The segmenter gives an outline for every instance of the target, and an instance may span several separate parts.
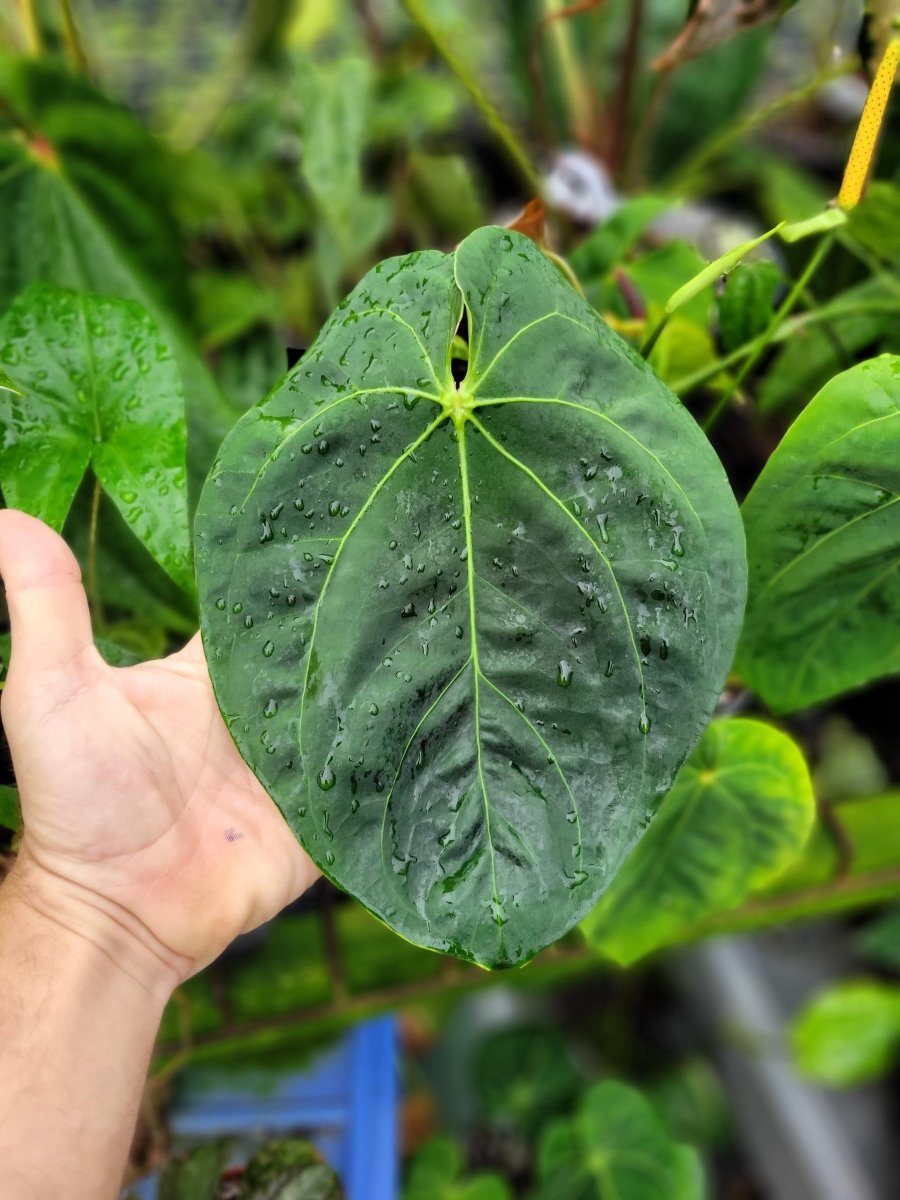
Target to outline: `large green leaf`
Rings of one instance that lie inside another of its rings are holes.
[[[649,1102],[636,1089],[610,1079],[593,1086],[584,1096],[576,1117],[551,1124],[541,1140],[537,1163],[538,1183],[533,1200],[702,1200],[704,1189],[701,1165],[696,1150],[670,1140]]]
[[[591,943],[623,965],[632,963],[650,951],[671,942],[687,926],[711,914],[736,907],[750,891],[768,884],[799,855],[813,825],[815,802],[808,770],[799,748],[788,736],[759,721],[732,718],[711,724],[689,761],[683,766],[653,825],[629,858],[617,878],[582,926]]]
[[[820,1082],[837,1086],[858,1084],[883,1075],[900,1054],[900,986],[874,980],[858,979],[835,985],[817,996],[792,1024],[791,1037],[798,1064],[805,1074]]]
[[[885,355],[850,368],[827,384],[800,415],[770,458],[743,506],[749,561],[749,600],[737,665],[747,682],[777,712],[789,712],[828,698],[900,669],[900,457],[896,449],[900,424],[900,357]]]
[[[410,940],[494,966],[521,962],[569,929],[597,901],[709,718],[729,665],[743,603],[744,563],[739,521],[721,466],[689,415],[646,366],[602,323],[528,238],[489,227],[475,232],[450,256],[427,251],[379,264],[339,308],[302,362],[228,437],[201,500],[196,531],[203,633],[217,699],[239,748],[321,869]],[[468,375],[456,388],[449,350],[465,307],[470,343]]]
[[[0,322],[0,357],[19,391],[0,390],[0,427],[4,436],[0,457],[0,481],[7,504],[32,513],[60,530],[88,464],[138,538],[178,584],[189,591],[193,588],[185,481],[185,417],[181,381],[171,353],[151,318],[133,302],[82,295],[46,284],[35,284],[24,292]]]

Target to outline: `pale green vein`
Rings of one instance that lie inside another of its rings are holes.
[[[263,462],[242,502],[242,507],[248,502],[260,481],[275,457],[280,455],[289,442],[311,425],[316,423],[324,416],[336,408],[362,395],[390,394],[397,395],[412,395],[438,402],[438,398],[429,393],[405,387],[361,388],[336,399],[324,407],[317,409],[297,425],[293,426],[277,444]]]
[[[537,326],[552,318],[558,318],[576,326],[596,340],[597,333],[567,314],[554,310],[538,317],[522,326],[504,343],[484,370],[480,370],[476,360],[475,367],[477,374],[474,382],[478,391],[482,388],[486,379],[501,358],[519,338]],[[481,350],[481,342],[479,342],[478,354]],[[487,322],[483,322],[483,332]]]
[[[416,342],[429,368],[437,389],[441,390],[442,386],[439,380],[435,366],[426,348],[414,326],[410,324],[398,313],[386,307],[374,307],[356,314],[360,319],[368,315],[380,314],[385,315],[396,321],[408,330]],[[436,397],[428,397],[436,400]]]
[[[646,713],[646,693],[640,654],[632,625],[623,594],[611,562],[583,524],[572,513],[565,504],[544,482],[534,471],[508,451],[500,442],[495,439],[475,417],[469,418],[490,445],[514,466],[523,473],[548,497],[580,532],[606,567],[608,571],[621,607],[633,652],[638,676],[642,707]]]
[[[682,497],[702,529],[703,522],[683,487],[654,452],[626,429],[605,413],[573,401],[565,400],[559,397],[500,397],[477,402],[477,407],[493,407],[511,404],[540,404],[561,406],[573,409],[607,423],[632,442],[651,459]]]
[[[463,501],[463,514],[467,552],[466,559],[469,600],[470,640],[474,679],[473,684],[474,720],[477,772],[483,800],[486,839],[489,847],[494,903],[501,905],[497,882],[495,852],[491,834],[490,815],[490,806],[484,777],[480,720],[480,681],[482,677],[478,655],[476,624],[474,574],[475,570],[470,490],[467,458],[465,446],[465,421],[457,425],[458,448]]]
[[[800,478],[812,480],[814,483],[822,479],[828,479],[853,485],[861,485],[887,494],[885,498],[896,498],[897,494],[890,489],[870,480],[831,473],[818,473],[805,473]]]
[[[877,576],[852,594],[849,600],[836,611],[821,627],[817,635],[813,639],[799,662],[794,677],[794,692],[800,687],[800,683],[808,669],[810,661],[834,625],[856,606],[866,595],[877,587],[900,567],[900,557]]]
[[[484,680],[513,710],[532,733],[539,743],[552,763],[563,784],[572,806],[575,816],[578,847],[578,862],[579,870],[583,870],[583,839],[579,808],[566,776],[561,767],[555,753],[528,717],[512,700],[506,692],[502,689],[487,676],[483,676]]]
[[[382,864],[384,868],[387,864],[385,858],[385,832],[391,800],[403,766],[412,745],[425,723],[472,661],[471,653],[449,681],[443,686],[438,694],[421,717],[406,742],[385,800],[381,826],[380,841]]]
[[[828,532],[813,542],[800,553],[790,560],[774,575],[767,582],[757,596],[755,603],[759,602],[770,590],[777,583],[790,571],[794,569],[798,564],[816,552],[832,538],[843,533],[867,517],[873,516],[891,507],[900,501],[900,496],[894,498],[859,514]]]
[[[349,539],[379,494],[398,470],[430,436],[446,418],[441,414],[424,430],[422,434],[397,457],[369,494],[340,540],[318,596],[314,607],[312,627],[306,659],[306,667],[301,697],[297,736],[301,759],[303,754],[302,743],[304,709],[308,690],[310,671],[321,608],[335,570]],[[308,790],[311,773],[306,771]]]
[[[857,424],[821,447],[820,454],[832,446],[863,429],[886,420],[896,419],[900,414],[900,409],[894,409],[893,411]]]
[[[457,592],[451,595],[436,608],[434,613],[428,613],[418,621],[413,624],[402,637],[397,640],[391,647],[385,649],[383,657],[393,657],[401,647],[425,626],[438,617],[446,614],[461,593]],[[382,662],[378,662],[366,678],[357,687],[357,693],[361,694],[373,677],[382,667]]]

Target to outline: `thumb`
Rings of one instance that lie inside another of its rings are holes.
[[[0,510],[0,572],[6,591],[12,638],[11,671],[32,673],[66,667],[93,646],[89,609],[77,560],[61,537],[41,521],[17,510]]]

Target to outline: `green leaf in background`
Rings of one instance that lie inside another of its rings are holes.
[[[184,1157],[168,1164],[161,1173],[158,1189],[159,1200],[216,1200],[222,1173],[226,1166],[230,1155],[230,1144],[226,1142],[217,1142],[199,1147]]]
[[[6,230],[15,229],[15,236],[5,236],[0,247],[0,304],[6,304],[26,280],[45,278],[71,286],[82,273],[104,276],[103,290],[109,290],[109,276],[117,272],[116,258],[139,274],[151,292],[172,311],[183,311],[186,294],[186,272],[176,226],[169,213],[166,163],[162,150],[134,115],[52,60],[0,54],[0,171],[0,210]]]
[[[137,537],[177,584],[189,592],[193,587],[185,478],[185,435],[184,402],[178,371],[167,346],[150,317],[134,302],[81,295],[46,284],[35,284],[17,299],[0,324],[0,356],[20,392],[0,391],[0,425],[3,431],[3,448],[0,452],[0,480],[7,503],[39,517],[60,530],[85,471],[90,467]]]
[[[869,923],[862,931],[857,940],[858,947],[876,964],[895,971],[900,971],[900,907],[887,910]]]
[[[309,60],[298,75],[302,99],[303,178],[316,206],[318,217],[315,234],[318,265],[330,305],[337,301],[341,281],[386,232],[392,217],[387,199],[364,190],[361,167],[366,138],[372,80],[371,65],[364,59],[347,58],[325,66]]]
[[[463,1178],[463,1157],[460,1148],[451,1137],[433,1137],[417,1152],[410,1165],[402,1200],[512,1200],[512,1194],[506,1182],[497,1174],[481,1173],[473,1177]]]
[[[772,319],[776,294],[782,279],[781,271],[773,262],[760,261],[741,264],[729,276],[723,293],[719,300],[719,322],[722,347],[725,352],[730,352],[764,332]]]
[[[481,1111],[487,1122],[519,1130],[527,1137],[533,1136],[548,1119],[559,1115],[570,1107],[582,1083],[582,1078],[575,1067],[565,1038],[558,1028],[545,1025],[530,1025],[504,1029],[487,1036],[478,1045],[474,1062],[474,1079]]]
[[[883,180],[873,180],[868,186],[864,199],[847,213],[847,233],[853,238],[880,258],[894,265],[900,265],[900,184]]]
[[[22,821],[18,790],[14,787],[4,785],[0,785],[0,826],[9,829],[16,831],[21,827]]]
[[[568,257],[572,268],[581,279],[586,280],[603,275],[622,262],[649,225],[673,205],[672,199],[648,194],[629,199],[606,220],[599,224],[575,248]]]
[[[871,278],[840,293],[831,301],[820,306],[810,321],[798,317],[796,328],[792,328],[770,369],[761,380],[758,389],[758,404],[762,414],[784,408],[791,417],[805,406],[810,398],[856,358],[869,357],[873,351],[890,351],[900,345],[897,336],[900,307],[900,286],[888,276]]]
[[[452,256],[426,251],[377,265],[329,321],[306,358],[228,437],[202,497],[196,535],[205,645],[218,702],[239,748],[320,868],[409,940],[496,967],[522,962],[573,926],[609,883],[707,721],[728,669],[744,596],[743,548],[733,500],[720,465],[689,415],[645,365],[604,325],[529,239],[489,227],[471,235]],[[465,304],[471,351],[467,378],[456,388],[449,352]]]
[[[808,1005],[794,1021],[791,1031],[791,1038],[797,1062],[804,1074],[819,1082],[835,1086],[851,1086],[879,1077],[887,1071],[900,1053],[900,986],[873,980],[860,979],[839,984],[822,993]]]
[[[235,415],[187,335],[181,320],[187,293],[178,235],[162,180],[171,172],[159,145],[134,116],[53,61],[0,55],[0,227],[16,234],[0,239],[0,310],[4,310],[28,284],[40,280],[76,290],[136,300],[153,316],[175,355],[188,401],[190,479],[199,485]]]
[[[537,1167],[538,1182],[533,1200],[702,1200],[704,1188],[701,1163],[695,1150],[670,1139],[649,1102],[638,1090],[611,1079],[597,1084],[584,1094],[576,1117],[553,1123],[541,1138]]]
[[[775,712],[792,712],[900,669],[900,639],[895,635],[900,617],[900,460],[896,436],[900,427],[900,357],[887,355],[859,364],[830,381],[799,416],[768,461],[743,506],[749,560],[749,600],[736,666],[747,682]]]
[[[676,939],[685,927],[711,914],[736,907],[748,893],[771,882],[800,854],[814,822],[815,804],[808,768],[798,747],[786,734],[756,720],[734,718],[713,722],[679,774],[648,833],[632,853],[609,890],[581,925],[587,937],[600,951],[625,966]]]

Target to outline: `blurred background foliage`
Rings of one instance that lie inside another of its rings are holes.
[[[739,5],[640,0],[568,4],[554,0],[194,0],[1,0],[0,10],[0,365],[9,364],[17,298],[33,282],[137,302],[181,372],[187,433],[187,496],[191,510],[224,433],[285,371],[347,289],[379,258],[421,247],[450,248],[478,224],[511,222],[540,193],[548,215],[527,228],[565,261],[591,303],[638,350],[658,330],[649,361],[711,432],[740,500],[794,417],[835,373],[882,352],[900,353],[900,112],[890,109],[875,180],[784,317],[774,316],[810,258],[809,243],[768,242],[726,279],[703,288],[658,331],[668,298],[716,256],[777,223],[814,217],[835,194],[871,76],[898,12],[892,3],[828,0],[754,6],[766,18],[736,35],[709,39],[700,16],[717,8],[725,34],[735,33]],[[174,1086],[213,1087],[223,1071],[267,1083],[366,1014],[400,1006],[406,1015],[408,1196],[465,1200],[615,1194],[580,1190],[581,1140],[607,1136],[611,1112],[625,1114],[668,1172],[667,1197],[698,1195],[699,1147],[718,1196],[761,1196],[737,1145],[724,1090],[677,983],[677,946],[711,935],[831,916],[840,980],[799,1013],[789,1039],[800,1070],[832,1086],[885,1076],[900,1056],[900,866],[900,742],[897,737],[898,683],[890,678],[789,717],[767,734],[799,746],[812,768],[815,797],[756,872],[725,836],[718,803],[677,823],[680,877],[653,879],[637,908],[610,896],[615,922],[577,932],[504,981],[408,945],[326,883],[178,992],[167,1013],[133,1164],[140,1171],[166,1158],[165,1103]],[[191,582],[171,577],[128,530],[128,518],[88,470],[64,527],[85,565],[99,643],[108,660],[122,665],[176,648],[197,628]],[[496,1031],[463,1030],[459,997],[496,991],[508,1008]],[[735,680],[722,712],[767,717],[767,709]],[[765,796],[744,797],[749,840],[773,826]],[[0,819],[9,851],[18,821],[14,788],[0,788]],[[626,973],[615,966],[653,952]]]

